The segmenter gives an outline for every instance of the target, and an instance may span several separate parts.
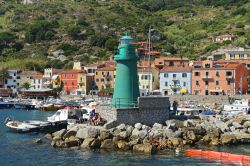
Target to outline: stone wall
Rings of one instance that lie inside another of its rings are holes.
[[[155,123],[163,123],[167,120],[169,119],[169,109],[168,109],[170,104],[169,99],[168,97],[143,97],[139,98],[139,107],[137,108],[116,108],[118,109],[105,107],[100,106],[97,110],[103,118],[107,120],[108,121],[106,125],[105,126],[106,128],[110,128],[118,125],[122,123],[133,125],[139,122],[148,125],[152,126]]]
[[[171,103],[175,100],[179,102],[183,101],[192,100],[198,101],[199,103],[204,105],[205,104],[211,104],[216,103],[224,105],[225,104],[229,104],[228,97],[229,96],[223,95],[217,95],[219,96],[213,95],[195,95],[170,95],[172,96],[168,96]],[[245,99],[250,99],[250,95],[243,95],[242,98]],[[236,96],[231,96],[237,99],[240,99],[240,95],[234,95]]]

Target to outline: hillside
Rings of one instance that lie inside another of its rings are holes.
[[[117,39],[127,31],[134,37],[136,41],[145,41],[147,37],[147,32],[150,25],[153,27],[153,41],[154,47],[158,50],[162,50],[164,56],[168,56],[170,52],[174,56],[180,55],[195,59],[198,55],[208,54],[219,48],[236,47],[250,48],[250,0],[149,0],[141,2],[141,0],[110,0],[105,2],[101,1],[98,2],[77,0],[73,1],[65,0],[54,0],[52,3],[45,0],[38,1],[37,3],[25,5],[11,0],[3,2],[0,6],[0,67],[9,67],[33,69],[34,67],[41,70],[45,67],[68,68],[72,68],[72,61],[76,60],[80,60],[85,63],[91,63],[99,60],[106,59],[111,55],[114,47],[118,44]],[[234,42],[213,43],[213,38],[221,34],[232,34],[235,38]]]

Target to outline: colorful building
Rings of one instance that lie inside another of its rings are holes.
[[[31,89],[34,90],[38,90],[47,89],[51,87],[48,87],[45,83],[48,81],[47,78],[45,78],[43,74],[39,74],[37,75],[32,78]]]
[[[20,77],[21,78],[17,80],[17,83],[19,86],[18,85],[19,89],[25,88],[24,87],[25,84],[30,85],[30,89],[32,84],[33,78],[34,77],[38,75],[42,75],[42,73],[36,71],[24,70],[22,71],[21,71],[19,75]]]
[[[164,69],[162,68],[166,66],[169,67],[177,66],[180,67],[185,67],[189,66],[189,59],[184,57],[183,58],[179,57],[159,57],[161,58],[156,58],[154,61],[155,68],[156,66],[159,69]]]
[[[248,49],[240,48],[238,49],[228,50],[225,55],[225,57],[226,55],[225,60],[250,60],[250,50]]]
[[[216,64],[215,62],[206,60],[208,61],[202,61],[202,65],[198,68],[193,67],[192,72],[192,94],[201,95],[218,95],[222,94],[230,95],[241,94],[239,93],[245,94],[247,90],[247,81],[248,73],[247,69],[244,64],[236,63],[224,63]]]
[[[20,70],[13,69],[9,69],[11,70],[8,70],[8,74],[9,76],[6,80],[5,78],[4,88],[11,89],[12,89],[13,95],[16,95],[18,91],[19,84],[18,81],[20,79],[19,72],[20,74]]]
[[[96,89],[99,91],[110,88],[114,88],[115,77],[116,75],[115,66],[111,65],[112,66],[108,66],[96,69],[95,74],[95,79]]]
[[[172,67],[167,67],[166,65],[160,72],[160,90],[164,96],[169,95],[175,94],[190,93],[192,92],[192,85],[191,87],[192,75],[191,68],[189,67],[180,67],[176,66]]]
[[[85,72],[83,70],[79,70],[74,69],[70,70],[62,71],[60,74],[60,78],[63,83],[63,91],[68,94],[70,94],[70,92],[74,91],[78,89],[79,89],[78,84],[78,75]]]

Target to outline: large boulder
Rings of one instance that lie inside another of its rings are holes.
[[[62,138],[67,131],[65,130],[67,129],[62,129],[58,131],[53,133],[52,134],[53,137],[58,137]]]
[[[89,128],[83,128],[78,130],[76,134],[76,137],[82,139],[90,138],[94,138],[98,137],[99,133],[100,133],[99,129],[98,129],[91,127]]]
[[[111,134],[109,131],[110,130],[101,130],[100,132],[100,136],[99,136],[101,140],[103,140],[111,138],[112,135]]]
[[[72,136],[76,136],[77,131],[73,130],[70,130],[68,131],[64,134],[63,139],[64,139],[68,138]]]
[[[250,134],[244,133],[240,133],[242,132],[236,134],[235,132],[235,134],[237,142],[242,143],[250,143]]]
[[[90,146],[95,139],[96,138],[86,138],[81,145],[81,148],[90,148]]]
[[[94,139],[90,145],[90,148],[95,149],[96,149],[100,148],[101,144],[101,143],[100,139],[96,138],[98,139]]]
[[[126,126],[123,122],[123,124],[121,124],[118,126],[116,128],[122,131],[126,130]]]
[[[133,152],[136,152],[148,154],[155,154],[157,151],[156,147],[154,145],[148,144],[137,144],[133,146]]]
[[[119,137],[122,139],[126,140],[129,136],[128,132],[126,131],[122,131],[121,133],[120,131]]]
[[[126,151],[130,149],[130,147],[126,141],[122,140],[118,141],[116,144],[118,149]]]
[[[180,130],[175,131],[175,132],[170,129],[165,129],[167,130],[163,130],[163,137],[166,138],[177,138],[182,136],[182,131]]]
[[[174,125],[178,128],[180,128],[184,127],[184,125],[183,121],[179,120],[171,119],[173,120],[168,120],[164,123],[166,123],[166,126],[173,125]]]
[[[65,141],[64,141],[62,146],[65,148],[68,148],[78,146],[81,144],[81,141],[79,140],[80,139],[73,136],[70,137],[65,139]]]
[[[134,126],[136,129],[141,130],[142,128],[142,124],[140,123],[136,123]]]
[[[131,135],[133,130],[134,130],[134,127],[132,126],[128,126],[126,129],[127,133],[130,135]]]
[[[182,146],[183,142],[184,141],[180,138],[170,138],[169,140],[174,147],[181,146]]]
[[[242,129],[244,127],[242,125],[237,122],[232,122],[232,124],[235,128],[236,129]]]
[[[103,141],[102,140],[101,147],[99,148],[106,149],[114,149],[115,147],[115,145],[112,139],[107,139]]]
[[[153,127],[151,128],[158,129],[162,129],[163,127],[163,125],[159,123],[154,123]]]
[[[221,143],[223,144],[227,144],[236,143],[237,139],[236,141],[236,136],[232,133],[223,133],[225,134],[221,134]]]
[[[136,128],[135,128],[132,133],[131,137],[134,138],[138,138],[142,140],[147,136],[148,132],[145,130],[139,130]]]
[[[250,121],[246,121],[243,125],[245,128],[249,128],[250,126]]]

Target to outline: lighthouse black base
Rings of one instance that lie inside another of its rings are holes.
[[[100,107],[98,110],[102,117],[108,121],[105,125],[106,128],[111,128],[123,123],[129,125],[134,125],[134,124],[139,122],[143,124],[151,126],[155,123],[165,123],[165,121],[169,119],[169,111],[170,105],[169,98],[167,97],[140,97],[138,101],[138,107],[132,108],[113,108],[111,109],[107,107]]]

